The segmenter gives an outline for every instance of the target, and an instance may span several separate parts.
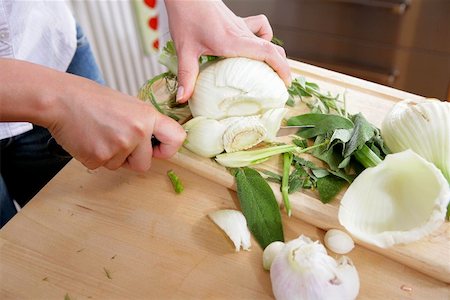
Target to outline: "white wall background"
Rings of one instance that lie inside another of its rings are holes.
[[[105,79],[107,85],[122,92],[132,95],[136,95],[139,87],[149,79],[165,70],[157,61],[157,55],[144,56],[134,13],[134,7],[130,0],[69,0],[68,2],[77,20],[82,26],[90,42]],[[164,15],[165,10],[163,6],[158,8],[163,11],[160,20],[160,26],[163,36],[160,45],[164,45],[163,41],[169,39],[167,19]],[[163,0],[158,2],[163,4]]]

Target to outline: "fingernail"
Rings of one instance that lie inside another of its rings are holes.
[[[182,99],[184,95],[184,88],[183,86],[179,86],[177,90],[176,99],[177,102],[180,102]]]

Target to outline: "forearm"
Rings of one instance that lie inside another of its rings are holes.
[[[66,77],[70,75],[34,64],[13,59],[8,59],[0,58],[0,108],[0,121],[28,121],[46,127],[50,125],[57,111],[58,99],[60,95],[64,95],[64,90],[68,83]]]

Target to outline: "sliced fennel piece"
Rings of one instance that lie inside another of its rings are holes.
[[[435,164],[443,173],[450,185],[450,103],[441,101],[434,99],[424,99],[422,100],[405,100],[395,104],[391,111],[387,114],[382,123],[381,130],[381,134],[388,148],[393,152],[399,152],[407,149],[411,149],[422,157]]]
[[[233,117],[233,122],[227,122],[228,125],[223,135],[223,143],[225,151],[229,153],[248,149],[258,144],[264,140],[267,133],[266,129],[257,116],[250,117]]]
[[[267,132],[265,140],[267,142],[273,142],[275,139],[280,128],[282,121],[288,110],[287,108],[275,108],[277,109],[272,109],[268,110],[263,114],[262,115],[260,119],[265,128],[266,128]]]
[[[403,152],[388,155],[378,166],[364,170],[349,187],[341,200],[338,217],[341,224],[356,238],[362,241],[384,248],[401,243],[407,243],[419,240],[439,227],[445,220],[446,209],[450,199],[450,187],[440,170],[410,149]]]
[[[197,154],[204,157],[213,157],[224,151],[223,136],[227,126],[216,120],[200,116],[192,119],[187,122],[183,126],[187,133],[186,139],[184,143],[184,147]]]
[[[271,157],[275,155],[298,150],[300,151],[301,148],[294,145],[289,145],[281,145],[265,148],[254,150],[241,151],[237,152],[220,154],[215,157],[216,161],[220,164],[226,167],[241,167],[248,166],[256,164],[261,163],[267,160]]]
[[[208,215],[215,224],[216,224],[224,231],[234,244],[236,252],[240,251],[241,246],[243,250],[250,250],[251,244],[250,238],[250,234],[245,217],[240,211],[228,209],[224,209],[213,212]]]
[[[207,65],[202,69],[197,79],[194,91],[189,103],[190,108],[193,116],[204,116],[219,120],[229,117],[236,116],[260,115],[269,109],[276,108],[283,108],[289,96],[284,83],[273,69],[269,67],[266,63],[246,58],[239,57],[233,58],[221,59]]]
[[[271,141],[278,131],[285,113],[286,109],[283,108],[279,109],[271,109],[262,115],[238,117],[231,117],[219,121],[203,116],[199,116],[192,119],[185,124],[184,128],[187,132],[187,137],[184,146],[191,151],[203,157],[213,157],[225,151],[229,153],[248,149],[258,144],[263,141]],[[268,135],[272,136],[269,139]]]

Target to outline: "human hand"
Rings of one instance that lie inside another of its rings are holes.
[[[270,42],[273,36],[271,27],[266,17],[262,15],[245,18],[238,17],[221,1],[215,0],[199,1],[165,0],[168,13],[170,31],[176,47],[178,59],[178,79],[179,87],[177,93],[177,101],[186,102],[192,95],[199,70],[198,58],[202,55],[212,55],[230,57],[242,56],[263,61],[270,65],[284,81],[286,85],[290,85],[290,70],[288,66],[284,49]]]
[[[181,126],[172,119],[159,113],[151,106],[135,98],[72,75],[72,80],[68,89],[52,114],[52,123],[46,126],[59,144],[76,159],[90,169],[94,169],[102,166],[114,170],[122,166],[137,171],[145,171],[150,168],[152,156],[158,158],[168,158],[174,155],[185,139],[185,132]],[[151,139],[152,134],[162,143],[152,149]]]

